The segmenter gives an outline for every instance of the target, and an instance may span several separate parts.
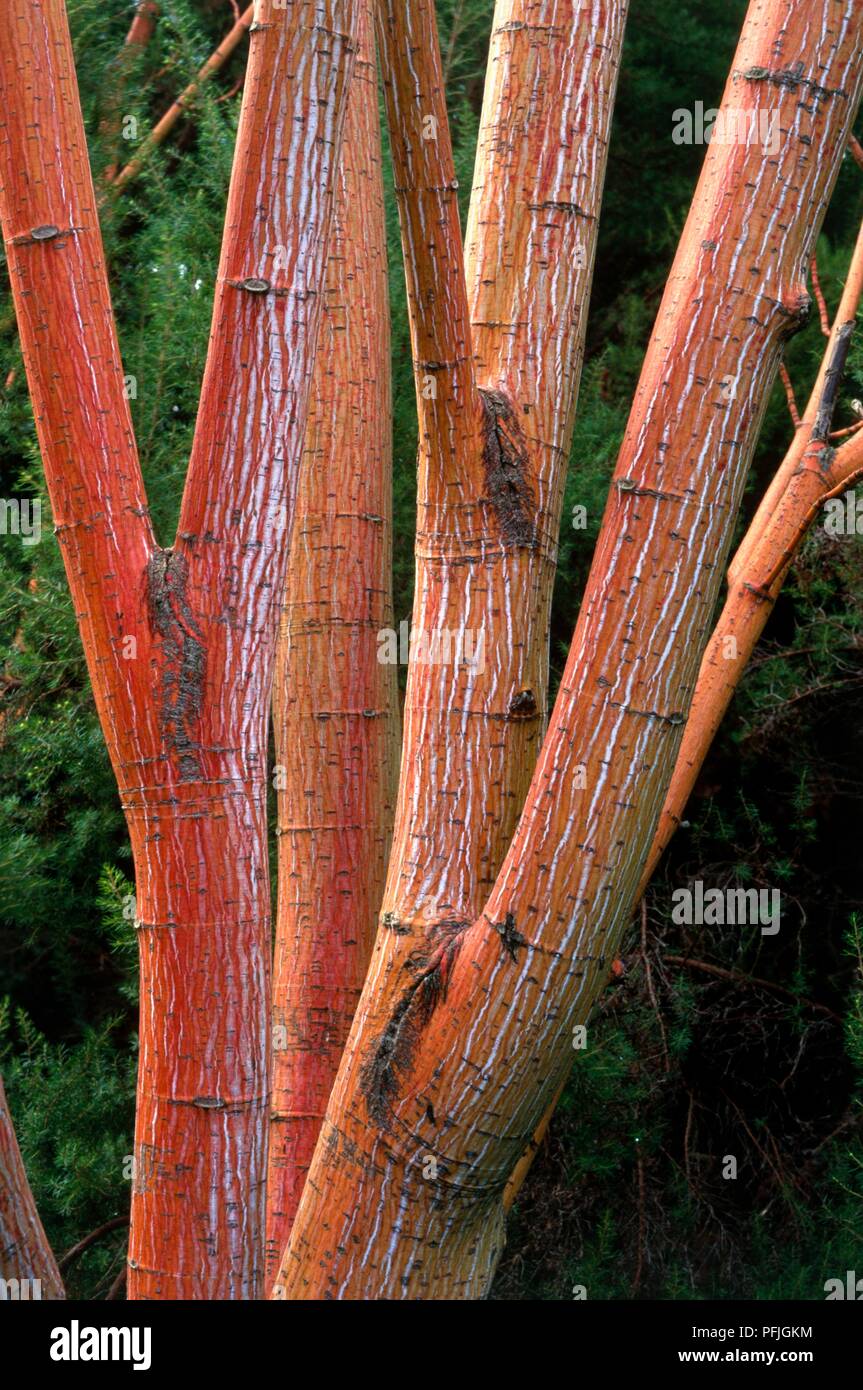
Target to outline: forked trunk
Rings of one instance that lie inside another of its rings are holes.
[[[176,542],[162,550],[152,534],[124,390],[65,12],[61,0],[10,0],[0,8],[0,209],[19,327],[51,502],[100,717],[128,824],[136,871],[136,914],[141,964],[140,1053],[128,1289],[131,1298],[250,1298],[262,1294],[269,1053],[270,905],[266,845],[266,737],[276,620],[281,599],[326,257],[326,238],[355,38],[350,0],[299,0],[287,11],[273,0],[259,0],[229,196],[207,366]]]
[[[722,110],[775,120],[779,138],[775,155],[755,143],[712,143],[647,353],[560,692],[518,829],[484,910],[474,922],[438,921],[388,976],[373,967],[334,1091],[277,1287],[281,1298],[466,1298],[486,1293],[504,1238],[502,1194],[514,1166],[571,1063],[573,1028],[585,1025],[625,928],[674,764],[754,443],[785,338],[799,326],[808,305],[802,279],[858,105],[863,69],[863,13],[853,0],[752,0]],[[387,991],[396,1001],[382,1022],[376,999]]]

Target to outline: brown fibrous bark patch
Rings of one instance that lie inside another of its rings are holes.
[[[147,570],[147,593],[152,625],[162,639],[163,668],[159,711],[163,738],[179,758],[181,780],[193,780],[200,775],[198,745],[192,737],[192,731],[201,709],[205,668],[205,650],[202,637],[187,599],[188,568],[184,557],[171,550],[157,550],[149,562]]]
[[[843,96],[847,101],[847,93],[841,89],[831,89],[824,87],[812,79],[804,76],[804,65],[801,61],[792,68],[780,69],[770,69],[760,66],[753,66],[740,74],[745,80],[754,82],[761,81],[795,92],[800,88],[806,88],[814,99],[822,99],[834,96]]]
[[[515,414],[508,400],[499,392],[482,389],[480,393],[485,411],[485,438],[483,456],[486,489],[503,541],[510,544],[532,546],[536,545],[536,501],[530,472],[527,444]]]
[[[428,1023],[437,1005],[445,999],[451,974],[469,923],[465,921],[446,921],[434,925],[427,931],[424,944],[409,955],[402,966],[414,977],[399,999],[386,1026],[372,1045],[361,1072],[360,1085],[370,1118],[382,1129],[389,1130],[391,1103],[398,1091],[400,1077],[410,1072],[422,1030]]]
[[[510,702],[507,714],[509,719],[518,720],[526,720],[538,715],[538,707],[534,692],[528,688],[517,693]]]

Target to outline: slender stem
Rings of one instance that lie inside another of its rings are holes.
[[[663,956],[663,962],[704,973],[734,983],[764,989],[803,1005],[830,1018],[837,1023],[842,1024],[843,1020],[840,1015],[827,1006],[800,995],[776,982],[742,972],[732,970],[685,956],[669,954]]]
[[[810,264],[810,271],[812,283],[818,309],[821,329],[824,336],[829,338],[831,324],[828,310],[821,286],[817,261],[817,256],[813,255]]]
[[[128,1215],[122,1215],[111,1219],[104,1223],[84,1237],[68,1250],[61,1258],[58,1263],[61,1272],[65,1272],[88,1248],[108,1234],[116,1230],[128,1227]]]
[[[199,71],[196,77],[186,88],[155,125],[133,159],[120,170],[109,177],[106,171],[107,180],[117,192],[123,189],[138,173],[152,150],[162,144],[193,102],[202,84],[222,68],[234,52],[250,29],[254,21],[255,6],[253,2],[237,20],[225,38]]]
[[[106,112],[100,124],[100,134],[104,140],[115,140],[120,132],[122,107],[128,79],[137,53],[146,47],[153,36],[160,10],[156,0],[140,0],[136,7],[123,47],[113,64],[115,71],[113,75],[109,73],[109,83]],[[120,164],[113,162],[104,169],[103,180],[110,183],[118,172]]]

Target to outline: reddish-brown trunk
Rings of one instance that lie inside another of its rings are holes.
[[[6,1098],[3,1082],[0,1076],[0,1281],[3,1285],[2,1298],[61,1300],[65,1298],[65,1292],[57,1264],[41,1223],[21,1156]]]
[[[754,144],[712,144],[648,350],[562,685],[519,827],[481,916],[471,923],[440,921],[387,980],[373,967],[331,1101],[279,1281],[279,1297],[476,1297],[487,1290],[503,1238],[502,1194],[514,1166],[571,1063],[573,1026],[585,1024],[628,919],[671,773],[719,586],[722,563],[781,346],[806,309],[803,277],[859,100],[863,67],[861,7],[832,0],[753,0],[723,102],[724,109],[763,110],[777,119],[781,146],[775,158]],[[396,1004],[378,1031],[369,1028],[379,993],[396,985]]]
[[[265,826],[265,753],[276,617],[281,597],[323,279],[330,206],[354,45],[353,6],[346,0],[298,0],[287,12],[271,0],[259,0],[232,179],[199,415],[175,545],[161,550],[152,535],[123,385],[67,25],[61,0],[11,0],[0,9],[0,209],[24,355],[53,510],[98,708],[126,815],[134,855],[141,966],[141,1031],[129,1283],[131,1298],[249,1298],[262,1291],[265,1152],[268,1107],[270,912]]]
[[[350,92],[330,243],[324,306],[305,441],[274,680],[274,727],[278,798],[279,886],[273,988],[273,1080],[267,1196],[267,1272],[270,1283],[278,1270],[367,968],[381,900],[394,807],[399,723],[395,665],[380,663],[378,634],[392,626],[391,563],[391,408],[388,291],[377,81],[371,3],[361,0],[359,45]]]
[[[863,231],[861,227],[843,295],[811,396],[796,429],[794,439],[775,477],[785,480],[784,487],[769,487],[768,496],[775,498],[771,511],[761,506],[729,568],[729,593],[704,655],[678,757],[650,854],[643,872],[639,895],[646,889],[667,846],[673,836],[712,743],[778,597],[794,555],[828,494],[834,489],[848,487],[863,465],[863,438],[858,434],[836,451],[829,443],[832,418],[863,286]]]
[[[574,0],[499,0],[494,16],[464,263],[433,5],[389,0],[380,9],[385,85],[407,273],[420,431],[413,658],[407,686],[401,782],[375,971],[381,979],[415,948],[416,938],[442,921],[470,921],[480,909],[513,834],[541,742],[546,717],[549,618],[565,471],[571,443],[610,126],[626,12],[622,0],[602,0],[587,12]]]

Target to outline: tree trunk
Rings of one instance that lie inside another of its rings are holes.
[[[573,2],[526,5],[507,0],[496,8],[469,228],[466,279],[433,6],[384,6],[381,41],[404,246],[420,418],[417,585],[413,626],[414,648],[408,683],[400,800],[374,971],[379,987],[366,1028],[383,1028],[400,995],[403,965],[427,932],[476,916],[505,852],[525,796],[545,721],[550,604],[565,471],[571,443],[609,134],[626,12],[626,3],[601,3],[588,25]]]
[[[388,284],[376,65],[371,0],[361,0],[358,54],[351,85],[331,236],[323,316],[316,358],[274,679],[274,727],[278,796],[279,886],[273,988],[273,1079],[267,1194],[267,1273],[270,1284],[278,1271],[368,964],[381,902],[395,799],[399,724],[396,667],[378,661],[378,634],[393,624],[391,576],[391,485],[392,447]]]
[[[209,353],[176,544],[159,548],[150,526],[123,383],[65,13],[61,0],[11,0],[0,9],[0,207],[22,344],[51,501],[99,712],[128,824],[135,865],[141,980],[140,1056],[129,1265],[130,1298],[250,1298],[262,1293],[269,1054],[270,907],[265,820],[266,736],[276,620],[281,599],[323,280],[332,191],[354,46],[353,6],[346,0],[298,0],[287,12],[272,0],[259,0],[227,210]]]
[[[521,811],[546,724],[550,608],[565,475],[573,429],[608,141],[627,6],[624,0],[603,0],[587,14],[576,0],[499,0],[495,10],[463,269],[458,210],[433,5],[389,0],[380,8],[384,79],[405,253],[420,429],[415,596],[399,799],[374,972],[378,980],[393,976],[424,934],[443,922],[473,920],[496,875]]]
[[[730,592],[705,651],[669,789],[635,900],[641,900],[678,825],[707,755],[781,590],[791,559],[828,495],[837,487],[845,488],[859,475],[863,461],[863,437],[859,434],[836,452],[830,445],[830,427],[863,284],[863,231],[861,227],[843,296],[813,391],[778,474],[789,479],[784,492],[778,498],[775,511],[762,526],[753,523],[729,568]],[[562,1091],[560,1087],[511,1177],[504,1196],[505,1210],[510,1211],[545,1134]],[[739,556],[746,553],[744,576],[739,574]]]
[[[706,757],[780,593],[792,559],[827,496],[836,488],[848,488],[863,466],[863,438],[859,433],[836,451],[829,442],[832,419],[863,286],[863,231],[861,227],[844,291],[816,382],[792,443],[776,475],[787,480],[784,489],[768,490],[775,497],[772,512],[760,508],[729,570],[729,594],[705,652],[675,768],[639,890],[639,897],[646,889],[663,854],[675,832]]]
[[[373,966],[336,1084],[278,1283],[278,1297],[465,1299],[486,1293],[504,1239],[502,1195],[512,1170],[571,1063],[573,1028],[585,1025],[629,917],[676,756],[754,443],[785,338],[799,326],[808,305],[802,280],[861,94],[863,15],[851,0],[752,0],[722,107],[775,118],[781,139],[775,156],[750,143],[711,144],[647,354],[560,692],[519,827],[482,914],[472,922],[438,922],[398,968],[396,1004],[377,1033],[369,1028],[383,976]]]
[[[66,1299],[61,1275],[38,1214],[20,1152],[6,1098],[3,1082],[0,1076],[0,1283],[4,1285],[2,1297],[54,1300]]]

